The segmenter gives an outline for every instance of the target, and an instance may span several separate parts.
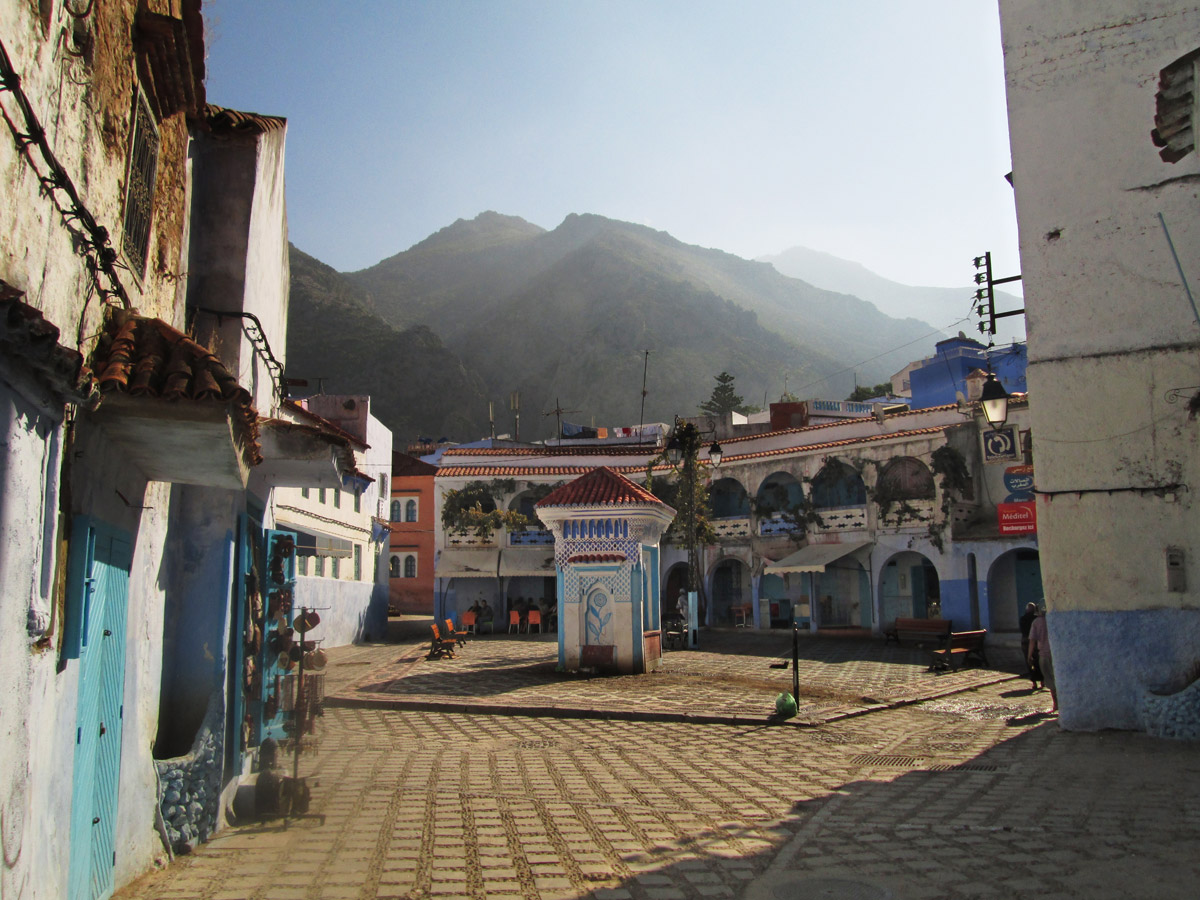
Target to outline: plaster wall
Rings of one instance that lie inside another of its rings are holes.
[[[110,235],[111,246],[121,254],[123,197],[137,73],[129,40],[138,0],[114,0],[90,18],[93,32],[98,34],[90,64],[68,54],[70,19],[59,4],[52,4],[48,27],[43,24],[35,3],[5,3],[0,10],[0,36],[54,155],[68,175],[87,209]],[[75,247],[72,225],[56,210],[37,179],[46,169],[39,152],[31,148],[37,169],[18,151],[9,128],[0,127],[0,208],[21,211],[5,221],[5,241],[0,246],[0,277],[26,291],[28,300],[63,330],[62,343],[90,353],[93,336],[100,332],[104,307],[95,293],[95,285]],[[132,303],[142,314],[159,317],[179,328],[183,312],[175,308],[187,191],[187,130],[181,114],[159,122],[160,151],[146,273],[117,270]],[[0,102],[15,124],[24,125],[11,94],[5,93]],[[153,11],[170,12],[165,2],[150,2]]]
[[[259,320],[273,356],[283,365],[286,360],[286,328],[288,301],[287,223],[283,192],[285,131],[281,128],[261,134],[216,137],[199,132],[192,143],[196,160],[193,211],[195,237],[190,247],[189,297],[199,340],[211,344],[252,395],[255,406],[266,414],[278,405],[271,373],[246,336],[242,318],[219,318],[198,308],[250,313]]]
[[[1200,588],[1195,560],[1200,517],[1193,495],[1197,484],[1197,422],[1187,416],[1186,400],[1200,383],[1200,328],[1158,214],[1166,223],[1184,274],[1200,273],[1200,223],[1195,206],[1200,160],[1195,150],[1174,164],[1163,161],[1151,140],[1160,70],[1200,46],[1200,6],[1193,2],[1041,4],[1027,0],[1001,0],[1001,16],[1030,363],[1028,381],[1037,402],[1032,409],[1040,546],[1063,725],[1069,728],[1142,727],[1138,700],[1165,671],[1177,679],[1194,668]],[[1185,554],[1186,588],[1167,591],[1165,549],[1178,546]],[[1169,403],[1172,389],[1183,389],[1184,402]]]

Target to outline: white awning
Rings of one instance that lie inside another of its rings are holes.
[[[297,532],[296,551],[299,556],[312,556],[350,558],[353,554],[353,543],[349,540],[319,532],[285,519],[277,519],[277,528]]]
[[[507,577],[552,577],[556,575],[554,545],[546,545],[535,548],[509,548],[502,551],[500,557],[500,575]]]
[[[824,572],[827,566],[840,559],[872,545],[870,541],[822,544],[811,544],[777,562],[766,565],[764,572],[772,574],[780,574],[800,572]]]
[[[499,562],[499,550],[492,548],[481,548],[479,549],[446,549],[441,551],[435,562],[435,576],[439,578],[457,577],[462,578],[497,578]]]

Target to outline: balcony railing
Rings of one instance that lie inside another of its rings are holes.
[[[822,523],[814,527],[814,531],[818,533],[837,533],[864,530],[868,527],[867,507],[863,505],[845,507],[816,509]]]
[[[914,500],[898,501],[891,506],[886,515],[881,515],[879,519],[880,527],[892,529],[911,529],[924,530],[934,521],[935,515],[934,501],[930,499]]]
[[[788,535],[805,532],[804,524],[784,517],[778,513],[759,521],[759,536]]]
[[[522,530],[515,530],[508,533],[508,546],[512,547],[536,545],[551,545],[555,542],[553,534],[549,529],[527,528]]]
[[[446,546],[453,548],[493,548],[498,546],[494,531],[486,537],[481,537],[471,531],[446,534]]]
[[[747,537],[751,532],[749,517],[727,517],[725,518],[715,518],[710,521],[719,539]]]

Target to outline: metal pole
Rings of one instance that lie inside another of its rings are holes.
[[[793,682],[793,689],[792,693],[798,709],[799,707],[799,687],[798,664],[798,643],[799,627],[793,615],[793,637],[792,660]]]

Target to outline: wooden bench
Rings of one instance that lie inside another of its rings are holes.
[[[902,640],[913,640],[917,642],[934,641],[942,645],[952,630],[952,621],[948,619],[933,619],[896,617],[891,628],[884,630],[885,644],[894,639],[898,644]]]
[[[988,665],[984,649],[986,629],[948,634],[942,647],[931,652],[930,671],[955,671],[972,658],[982,665]]]
[[[431,660],[445,657],[450,658],[454,658],[455,641],[453,639],[447,640],[442,638],[436,623],[431,623],[432,634],[433,636],[430,650],[425,659]]]

